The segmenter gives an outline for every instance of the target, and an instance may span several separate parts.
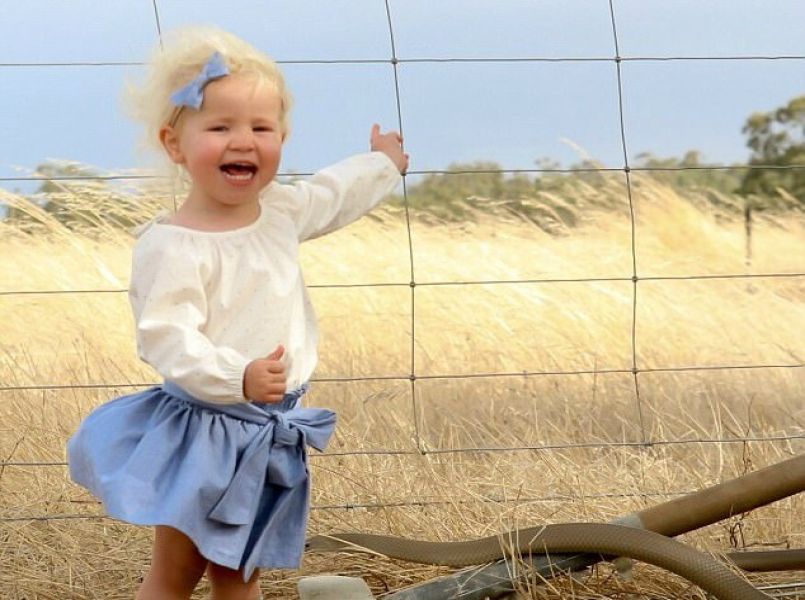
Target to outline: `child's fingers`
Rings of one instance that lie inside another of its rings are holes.
[[[283,355],[285,350],[283,345],[279,344],[266,358],[266,360],[277,361],[281,359]]]
[[[379,141],[380,138],[386,138],[395,140],[397,143],[402,144],[403,142],[403,136],[399,132],[395,130],[382,134],[380,128],[379,124],[373,124],[371,132],[371,140],[373,143]]]
[[[266,368],[267,372],[275,374],[284,373],[286,369],[285,365],[281,362],[277,361],[268,361],[266,364]]]
[[[270,394],[277,395],[284,395],[286,392],[286,386],[285,382],[274,384],[269,386],[268,391]]]
[[[276,403],[282,400],[286,392],[286,388],[284,384],[279,385],[275,384],[267,387],[255,400],[258,402],[267,403]]]

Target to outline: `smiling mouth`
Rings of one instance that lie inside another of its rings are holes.
[[[250,163],[229,163],[221,165],[220,169],[227,178],[237,181],[248,181],[254,178],[258,170],[256,166]]]

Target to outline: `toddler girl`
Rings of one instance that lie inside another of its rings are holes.
[[[189,178],[189,192],[175,215],[155,220],[141,232],[134,248],[130,290],[139,355],[165,378],[162,385],[108,402],[90,414],[67,444],[71,477],[101,499],[109,516],[135,524],[156,526],[152,562],[136,598],[143,600],[188,599],[206,570],[215,599],[258,599],[258,568],[298,568],[303,549],[310,498],[306,445],[323,450],[333,430],[336,415],[329,410],[299,407],[317,361],[317,324],[298,264],[299,243],[347,225],[370,210],[397,185],[409,162],[396,132],[382,133],[376,124],[370,131],[371,152],[354,156],[317,173],[308,181],[285,185],[274,181],[289,126],[290,97],[277,64],[247,43],[221,30],[193,28],[179,31],[153,59],[149,78],[134,100],[153,140]]]

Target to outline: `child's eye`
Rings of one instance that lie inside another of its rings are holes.
[[[274,128],[267,126],[257,126],[252,129],[256,132],[272,132]]]
[[[223,132],[227,130],[227,127],[222,125],[218,125],[220,126],[213,126],[209,128],[209,131],[218,132]]]

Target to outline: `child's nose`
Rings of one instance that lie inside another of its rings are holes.
[[[254,136],[251,128],[238,128],[233,130],[230,140],[230,146],[234,149],[251,149],[254,144]]]

